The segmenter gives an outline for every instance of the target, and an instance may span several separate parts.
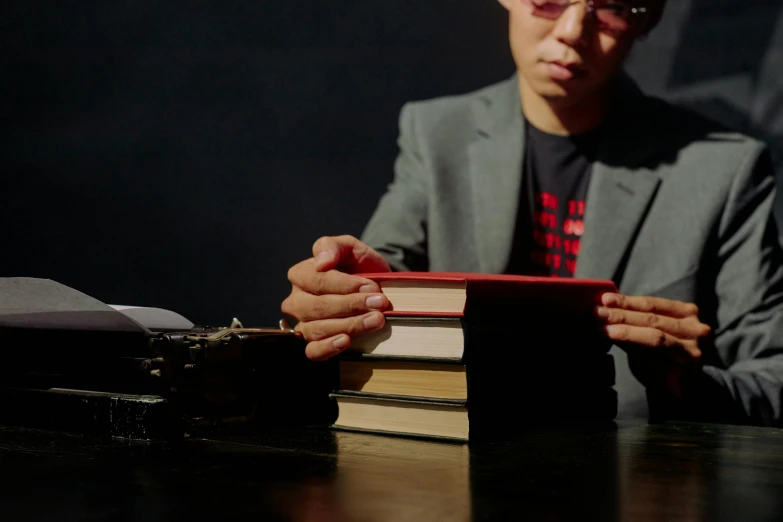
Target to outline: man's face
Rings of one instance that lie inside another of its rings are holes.
[[[639,34],[638,23],[619,31],[615,25],[605,23],[613,14],[623,8],[631,10],[623,0],[614,0],[603,6],[602,17],[596,12],[588,13],[586,0],[577,0],[566,6],[557,7],[558,1],[552,0],[519,0],[500,0],[510,13],[510,45],[521,79],[534,92],[555,104],[572,105],[602,89],[620,69]]]

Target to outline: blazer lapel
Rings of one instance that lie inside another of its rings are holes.
[[[645,119],[639,110],[645,98],[628,79],[622,79],[620,85],[616,110],[621,116],[616,126],[609,121],[607,137],[593,166],[587,198],[584,232],[575,278],[610,279],[619,284],[629,249],[651,205],[660,182],[660,176],[651,168],[643,166],[656,152],[643,125]],[[524,144],[524,121],[519,94],[518,79],[516,75],[505,82],[496,96],[479,97],[474,107],[477,124],[477,139],[468,148],[472,194],[475,242],[478,247],[479,271],[486,273],[500,273],[506,269],[514,237],[521,187]]]
[[[621,78],[616,93],[615,108],[607,123],[607,134],[594,163],[587,195],[584,234],[582,238],[575,277],[590,279],[611,279],[618,285],[623,277],[626,260],[633,242],[653,201],[661,180],[659,172],[662,166],[651,166],[649,160],[656,157],[656,149],[649,130],[644,126],[649,119],[644,115],[645,98],[629,78]]]
[[[625,259],[634,238],[651,204],[660,182],[659,176],[652,171],[640,170],[633,171],[624,167],[613,166],[597,161],[593,167],[590,184],[588,190],[584,232],[582,239],[575,277],[587,279],[612,279],[618,284],[622,277]]]
[[[477,140],[469,146],[470,175],[472,190],[475,242],[478,247],[479,271],[486,273],[499,273],[505,270],[513,242],[519,202],[524,144],[523,118],[519,94],[517,77],[515,76],[502,86],[498,96],[479,98],[476,106]]]

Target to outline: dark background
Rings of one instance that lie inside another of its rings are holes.
[[[309,255],[312,242],[322,234],[359,234],[393,173],[399,108],[405,101],[465,92],[508,77],[512,72],[505,11],[493,0],[285,2],[275,0],[219,2],[153,2],[148,0],[95,2],[25,0],[4,5],[0,23],[0,180],[0,275],[49,277],[110,303],[156,306],[172,309],[199,323],[228,323],[236,315],[247,325],[274,325],[280,316],[279,303],[287,295],[286,268]],[[661,27],[637,49],[627,68],[647,91],[690,106],[771,144],[783,175],[783,0],[673,0]]]

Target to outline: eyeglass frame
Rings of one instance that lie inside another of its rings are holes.
[[[630,13],[633,15],[645,15],[649,14],[648,6],[642,6],[630,5]],[[596,10],[596,0],[585,0],[586,13],[591,14],[595,14]],[[571,6],[581,3],[579,0],[573,0],[563,4],[563,9],[556,17],[550,19],[552,20],[556,20]],[[523,0],[526,4],[536,9],[535,0]]]
[[[631,14],[635,15],[642,14],[647,14],[648,10],[646,6],[630,6],[631,10]],[[596,0],[586,0],[586,12],[591,13],[595,12],[595,8]],[[579,0],[575,0],[568,3],[564,9],[564,10],[571,6],[579,2]]]

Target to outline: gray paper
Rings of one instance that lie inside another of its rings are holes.
[[[52,329],[65,330],[105,331],[139,333],[149,333],[148,329],[124,314],[85,294],[69,287],[48,279],[19,277],[0,278],[0,328]]]
[[[131,318],[152,331],[158,332],[173,331],[187,331],[194,327],[193,323],[181,315],[172,311],[160,308],[119,305],[109,305],[109,306]]]

